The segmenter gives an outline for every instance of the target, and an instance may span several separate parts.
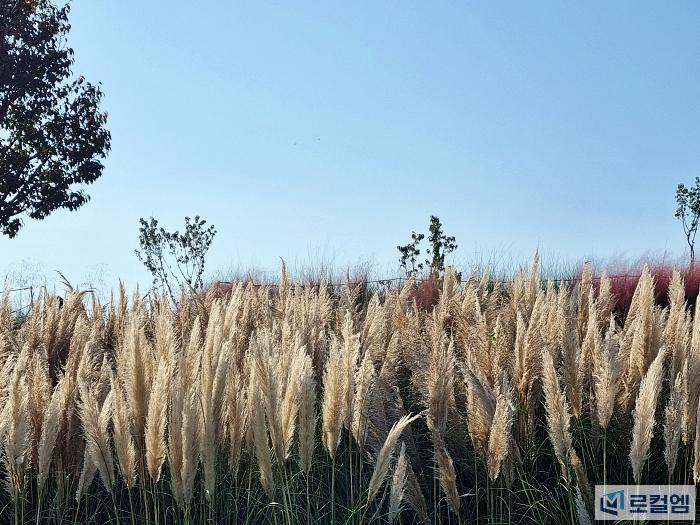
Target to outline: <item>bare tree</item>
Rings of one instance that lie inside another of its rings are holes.
[[[694,263],[695,257],[694,249],[695,239],[700,219],[700,178],[696,176],[694,186],[688,188],[682,183],[678,185],[676,193],[676,200],[678,205],[675,216],[681,221],[686,239],[690,249],[691,266]]]

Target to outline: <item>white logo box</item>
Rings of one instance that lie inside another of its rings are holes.
[[[695,509],[696,489],[695,485],[595,485],[595,519],[612,521],[621,520],[695,521]]]

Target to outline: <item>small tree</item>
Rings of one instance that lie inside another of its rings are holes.
[[[23,215],[40,221],[58,209],[76,210],[89,200],[81,186],[98,180],[104,168],[102,162],[110,148],[110,134],[105,128],[107,114],[99,109],[102,96],[100,87],[72,74],[73,50],[65,44],[70,27],[68,20],[69,6],[57,7],[48,0],[3,0],[0,4],[0,233],[14,238],[22,226]]]
[[[414,231],[411,236],[412,242],[404,246],[399,245],[397,248],[400,253],[400,257],[399,261],[401,266],[408,277],[416,273],[423,268],[423,263],[417,263],[417,259],[421,252],[418,247],[420,243],[424,238],[424,234],[418,234]]]
[[[452,236],[446,236],[442,229],[442,225],[438,217],[432,215],[429,229],[430,235],[428,239],[431,246],[426,252],[432,256],[431,260],[426,260],[426,264],[430,265],[431,271],[438,274],[444,271],[445,256],[457,249],[456,239]]]
[[[430,235],[428,239],[430,246],[425,252],[432,257],[425,261],[425,265],[430,269],[431,273],[438,274],[442,273],[445,268],[444,264],[446,255],[453,252],[458,247],[453,236],[445,236],[442,225],[438,217],[432,215],[429,229]],[[407,276],[413,275],[424,268],[424,263],[416,263],[421,252],[419,246],[425,235],[414,231],[412,234],[412,242],[404,246],[396,246],[400,253],[400,257],[399,261]]]
[[[206,221],[197,216],[192,220],[185,216],[185,230],[182,234],[178,231],[170,232],[158,226],[158,221],[152,217],[148,220],[140,218],[139,239],[141,250],[135,250],[136,255],[153,277],[153,285],[157,288],[166,289],[172,300],[176,300],[176,289],[180,292],[199,290],[203,285],[203,276],[205,265],[205,257],[216,233],[214,226],[205,227]]]
[[[678,185],[676,192],[676,201],[678,205],[675,215],[682,223],[683,229],[690,251],[691,264],[693,264],[695,259],[694,250],[695,238],[697,231],[700,218],[700,178],[696,176],[694,187],[688,188],[682,183]]]

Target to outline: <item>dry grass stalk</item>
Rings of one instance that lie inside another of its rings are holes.
[[[590,262],[585,262],[583,268],[580,282],[578,286],[578,315],[576,325],[576,332],[579,343],[583,342],[585,338],[589,323],[590,303],[592,299],[592,267]]]
[[[439,479],[441,487],[445,493],[450,510],[455,514],[459,516],[460,502],[456,482],[456,474],[451,456],[445,446],[438,446],[435,451]]]
[[[612,292],[612,283],[606,271],[603,271],[600,279],[598,293],[596,300],[596,304],[598,313],[599,327],[601,331],[605,330],[607,324],[612,312],[615,303],[615,299]]]
[[[529,319],[535,307],[536,299],[540,292],[541,288],[540,263],[540,259],[538,251],[536,251],[531,262],[530,272],[527,285],[526,298],[526,306],[527,318]]]
[[[278,348],[273,346],[273,335],[270,330],[261,330],[251,341],[250,353],[253,359],[257,383],[249,383],[249,389],[256,388],[260,391],[267,422],[267,426],[275,454],[279,462],[284,462],[284,438],[282,424],[281,407],[287,382],[285,376],[289,363],[289,356],[278,352]]]
[[[647,267],[645,267],[635,292],[636,300],[636,314],[632,321],[632,333],[625,379],[625,395],[624,402],[627,407],[636,396],[643,378],[652,360],[652,335],[654,315],[654,281]]]
[[[72,385],[70,379],[64,376],[58,383],[54,390],[44,415],[44,419],[42,425],[42,431],[38,446],[38,487],[41,492],[48,476],[55,445],[61,426],[61,422],[64,417],[72,391]]]
[[[583,393],[579,387],[579,369],[581,349],[576,339],[577,337],[576,332],[573,328],[570,318],[571,313],[570,298],[565,290],[560,290],[558,294],[557,304],[558,316],[557,323],[561,326],[563,331],[561,353],[561,367],[562,379],[566,389],[571,406],[573,415],[578,419],[581,417],[583,405]]]
[[[184,448],[183,441],[184,416],[185,416],[188,387],[185,380],[186,373],[183,369],[184,360],[182,352],[178,358],[178,365],[171,382],[170,393],[170,407],[168,431],[168,462],[170,474],[171,491],[178,505],[185,506],[182,478]]]
[[[104,485],[111,494],[114,483],[114,470],[110,439],[107,428],[111,418],[111,393],[100,406],[94,393],[82,380],[79,384],[80,398],[80,417],[86,442],[86,462],[95,466],[99,472]]]
[[[375,293],[367,306],[367,311],[363,325],[360,339],[362,348],[364,352],[363,360],[368,355],[375,367],[380,367],[385,357],[386,347],[386,342],[387,314],[381,303],[379,295]]]
[[[555,454],[561,466],[563,477],[568,480],[568,459],[572,444],[569,428],[570,422],[570,410],[565,394],[561,389],[554,365],[552,357],[548,352],[544,352],[542,357],[543,365],[543,374],[542,379],[545,398],[549,434]]]
[[[28,396],[25,378],[28,358],[27,347],[25,346],[18,358],[11,373],[11,382],[8,390],[9,394],[3,413],[2,421],[3,427],[1,434],[4,442],[4,459],[9,475],[9,486],[12,498],[16,501],[24,487],[25,461],[29,446],[29,418],[27,406]]]
[[[408,460],[406,454],[406,450],[405,443],[402,443],[400,454],[392,478],[389,502],[388,520],[392,524],[401,512],[401,505],[404,497],[407,475]]]
[[[345,408],[344,398],[345,386],[343,374],[343,358],[339,342],[334,338],[331,343],[330,350],[325,368],[323,382],[324,390],[322,404],[323,432],[323,442],[330,456],[334,458],[340,440],[342,427],[345,416],[344,412]]]
[[[316,382],[313,375],[313,368],[309,367],[304,369],[304,373],[301,379],[299,414],[299,428],[298,432],[299,440],[299,458],[300,464],[307,476],[311,467],[315,442],[314,438],[316,426]]]
[[[689,334],[690,325],[685,296],[685,289],[684,284],[679,272],[674,269],[668,292],[670,305],[667,320],[663,330],[664,345],[669,356],[670,362],[669,379],[673,381],[678,373],[682,368],[687,355],[690,341]]]
[[[144,449],[144,437],[147,412],[150,395],[150,386],[149,373],[146,362],[148,355],[148,347],[143,329],[137,315],[132,315],[127,323],[123,341],[123,345],[118,354],[118,375],[122,380],[132,423],[132,430],[135,436],[136,444],[141,456]]]
[[[486,380],[477,378],[472,370],[467,369],[464,373],[467,385],[467,420],[469,433],[475,448],[481,455],[485,461],[488,457],[489,437],[497,404],[495,395]]]
[[[258,370],[256,366],[251,372],[248,392],[251,405],[251,414],[252,416],[251,427],[261,483],[269,499],[273,501],[275,492],[267,430],[265,422],[265,409],[264,404],[258,383],[257,384]]]
[[[248,422],[248,411],[245,385],[242,380],[240,373],[236,370],[227,385],[226,396],[228,438],[229,444],[229,457],[228,462],[229,468],[234,475],[237,473],[243,440]]]
[[[494,333],[494,346],[492,350],[492,370],[498,373],[506,372],[511,378],[514,368],[514,361],[512,347],[513,342],[509,340],[508,333],[500,314],[498,315],[495,322]]]
[[[570,462],[576,478],[577,490],[583,497],[583,501],[587,510],[587,514],[592,514],[594,510],[594,499],[589,480],[582,463],[576,451],[572,448],[570,452]]]
[[[426,501],[410,462],[407,463],[406,478],[406,484],[404,496],[406,501],[416,513],[420,522],[424,524],[430,523],[430,520],[428,516],[427,505]]]
[[[83,466],[81,471],[75,496],[77,502],[88,489],[97,473],[97,467],[87,450],[84,453]]]
[[[602,344],[599,330],[596,306],[591,289],[589,298],[587,302],[589,310],[587,317],[587,326],[581,348],[577,370],[578,375],[577,380],[578,385],[577,389],[585,399],[592,388],[592,379],[595,356],[600,354]]]
[[[454,348],[451,342],[447,345],[444,336],[433,342],[426,379],[425,389],[427,393],[426,405],[427,409],[427,424],[434,440],[443,443],[447,424],[449,408],[454,402],[454,373],[455,365]]]
[[[491,384],[493,380],[493,372],[491,368],[491,361],[489,335],[489,329],[486,318],[479,303],[477,291],[473,283],[468,283],[463,294],[461,309],[457,317],[456,330],[457,338],[465,352],[466,358],[474,369],[478,370],[480,376],[484,377]]]
[[[128,408],[121,384],[112,377],[111,384],[113,407],[112,415],[113,437],[120,473],[128,488],[132,488],[135,484],[136,480],[136,454],[133,436],[132,435]]]
[[[615,331],[614,320],[611,316],[609,328],[606,333],[604,342],[596,347],[596,351],[593,356],[593,387],[595,395],[597,423],[603,430],[607,428],[614,411],[620,377],[618,344],[618,340]]]
[[[576,490],[576,506],[578,525],[591,525],[591,520],[590,515],[586,507],[581,491],[577,485]]]
[[[42,434],[43,423],[48,405],[52,396],[53,389],[49,375],[48,364],[48,356],[39,350],[31,356],[27,372],[28,394],[29,397],[27,407],[30,424],[30,453],[29,460],[35,463],[38,457],[38,452],[37,448]]]
[[[655,421],[655,412],[658,398],[663,378],[663,364],[666,350],[662,349],[650,366],[640,385],[635,407],[632,445],[629,455],[633,471],[634,478],[636,483],[640,482],[642,468],[647,459]]]
[[[378,454],[372,476],[369,485],[367,502],[370,503],[377,494],[387,475],[397,442],[405,428],[421,416],[419,414],[414,416],[405,415],[395,423],[389,432],[387,437]]]
[[[501,467],[506,459],[509,451],[512,445],[512,431],[515,409],[512,401],[513,395],[512,389],[504,376],[497,394],[494,414],[490,428],[487,451],[487,463],[488,473],[491,480],[495,480],[501,472]]]
[[[528,399],[535,379],[539,373],[539,357],[543,347],[542,330],[542,326],[546,312],[545,309],[545,297],[544,293],[540,291],[536,296],[527,328],[521,354],[518,362],[520,366],[516,372],[518,381],[518,390],[522,399]]]
[[[665,409],[664,424],[664,456],[668,467],[669,483],[673,474],[675,468],[681,432],[683,393],[683,386],[682,373],[679,372],[670,390],[670,394],[668,402]]]
[[[199,457],[200,444],[202,439],[201,434],[201,410],[198,399],[199,395],[197,391],[196,386],[192,386],[185,396],[183,408],[181,440],[182,445],[182,456],[180,473],[182,500],[182,505],[187,506],[192,498]]]
[[[343,424],[346,429],[351,430],[352,428],[353,411],[355,388],[355,378],[360,349],[360,335],[354,332],[352,315],[349,310],[346,311],[341,329],[342,345],[341,349],[342,363],[343,397]]]
[[[145,444],[147,469],[152,480],[157,483],[160,478],[161,468],[166,456],[165,432],[167,423],[170,371],[169,362],[163,358],[158,365],[149,402],[145,431]]]
[[[228,341],[221,343],[221,337],[217,330],[211,327],[208,331],[202,355],[201,392],[202,417],[201,442],[201,449],[200,453],[205,475],[205,489],[209,498],[213,494],[216,481],[216,470],[215,465],[217,448],[221,442],[224,431],[225,400],[224,394],[232,357],[232,343]],[[216,333],[210,338],[210,330]]]
[[[281,412],[283,443],[284,449],[282,461],[286,461],[289,455],[296,427],[296,422],[300,407],[303,380],[311,372],[312,368],[311,360],[307,354],[305,348],[297,342],[287,379],[287,385],[284,397],[281,406]]]
[[[376,373],[371,355],[367,352],[363,358],[357,372],[357,376],[355,381],[356,387],[354,398],[352,425],[352,433],[360,448],[364,448],[368,418],[370,392],[376,379]]]

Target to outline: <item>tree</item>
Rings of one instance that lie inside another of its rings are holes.
[[[22,226],[22,214],[39,221],[58,209],[76,210],[90,199],[81,188],[81,184],[90,184],[100,177],[104,167],[101,161],[110,149],[110,134],[105,128],[107,114],[99,110],[102,92],[99,86],[89,83],[81,76],[76,78],[72,76],[73,50],[65,45],[70,26],[68,22],[69,6],[56,7],[47,0],[3,0],[0,4],[0,232],[13,238]]]
[[[678,206],[675,215],[682,223],[683,229],[690,251],[691,264],[693,264],[695,259],[694,250],[695,238],[697,231],[700,218],[700,178],[696,176],[694,187],[688,188],[682,183],[678,185],[676,192],[676,201]]]
[[[401,266],[408,276],[415,274],[423,268],[423,263],[416,263],[421,251],[417,248],[424,237],[424,234],[417,234],[414,230],[411,237],[412,242],[404,246],[399,245],[397,248],[400,253],[400,257],[399,261]]]
[[[442,225],[438,217],[432,215],[429,229],[430,235],[428,239],[430,246],[426,251],[428,255],[432,255],[430,259],[425,260],[425,266],[430,267],[430,272],[438,275],[445,270],[445,256],[457,249],[456,239],[452,236],[445,236]],[[424,263],[416,263],[421,252],[419,246],[425,235],[414,231],[411,236],[412,242],[404,246],[396,246],[400,253],[400,257],[399,261],[407,276],[415,274],[424,267]]]
[[[445,269],[444,264],[446,255],[457,249],[456,239],[452,236],[446,236],[443,232],[441,223],[438,217],[432,215],[429,229],[430,235],[428,239],[431,246],[426,252],[432,255],[431,260],[425,262],[430,265],[431,271],[439,274]]]
[[[158,226],[158,221],[152,217],[147,220],[140,218],[139,243],[142,250],[135,250],[136,255],[153,277],[153,287],[166,289],[172,300],[176,301],[176,290],[180,292],[195,291],[202,288],[206,254],[216,233],[215,226],[205,227],[206,221],[197,216],[192,220],[185,216],[185,231],[182,235],[179,231],[169,232]]]

